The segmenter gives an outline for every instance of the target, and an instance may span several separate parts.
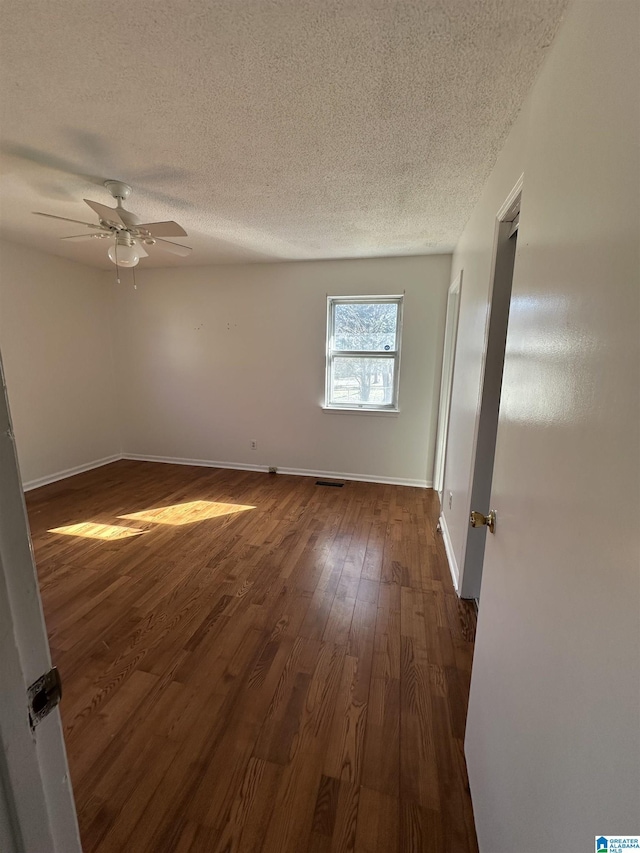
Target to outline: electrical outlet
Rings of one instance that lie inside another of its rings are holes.
[[[449,491],[448,503],[450,511],[452,509],[453,493],[452,491]]]
[[[253,450],[257,450],[257,441],[255,440],[250,440],[250,449]]]

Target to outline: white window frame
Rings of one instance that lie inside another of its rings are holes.
[[[382,296],[327,296],[327,326],[325,382],[325,409],[334,410],[382,412],[399,412],[398,403],[401,345],[403,318],[403,295],[386,295]],[[341,304],[373,304],[392,303],[398,305],[395,349],[387,351],[372,351],[338,350],[334,348],[335,330],[335,306]],[[352,403],[344,404],[332,402],[331,397],[333,366],[336,357],[388,358],[394,360],[394,379],[391,403],[386,404],[374,403]]]

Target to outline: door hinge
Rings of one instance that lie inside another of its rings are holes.
[[[59,704],[62,694],[62,682],[58,669],[54,667],[38,679],[27,690],[30,722],[32,730]]]

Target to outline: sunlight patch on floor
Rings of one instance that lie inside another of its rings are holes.
[[[186,503],[150,509],[134,513],[118,516],[123,519],[171,525],[184,525],[255,509],[255,506],[221,503],[199,500]]]
[[[49,529],[48,532],[94,539],[107,540],[113,541],[139,535],[147,531],[127,527],[101,524],[90,522],[85,522],[56,528]]]

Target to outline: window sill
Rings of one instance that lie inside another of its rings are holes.
[[[373,416],[397,418],[399,414],[399,409],[387,409],[383,410],[362,408],[363,407],[336,407],[323,405],[321,407],[323,412],[335,414],[353,414]]]

